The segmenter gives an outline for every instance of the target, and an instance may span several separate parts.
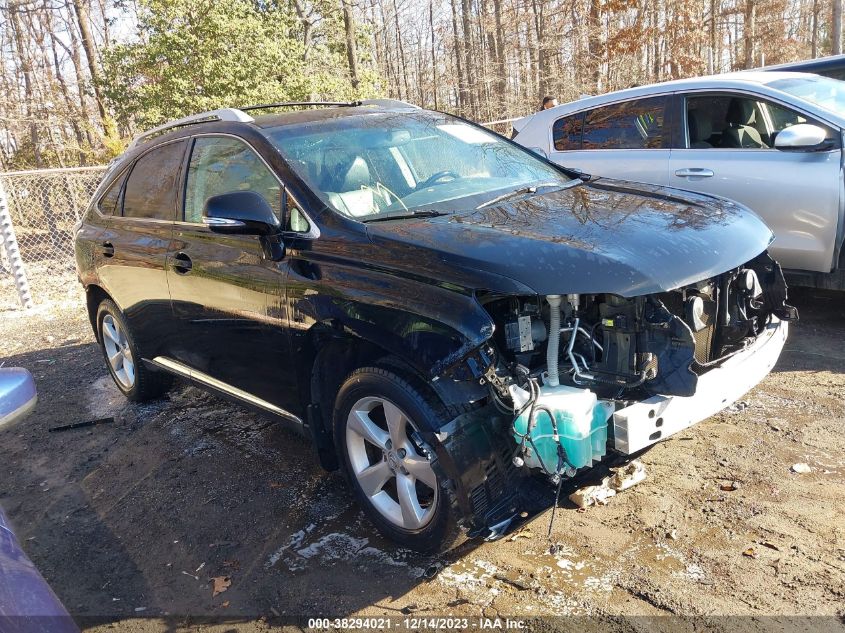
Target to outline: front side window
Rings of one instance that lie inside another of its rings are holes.
[[[686,98],[686,112],[688,147],[694,149],[720,148],[731,149],[765,149],[771,147],[771,140],[765,124],[765,116],[759,101],[739,95],[705,95]]]
[[[177,190],[184,153],[187,141],[177,141],[160,146],[149,151],[136,161],[126,183],[123,207],[124,217],[166,220],[174,221],[176,212]]]
[[[812,123],[818,125],[816,122],[810,120],[803,115],[793,110],[774,103],[767,102],[763,102],[762,106],[766,111],[769,116],[772,129],[774,134],[790,126],[803,123]]]
[[[326,205],[347,216],[369,220],[379,215],[410,213],[416,210],[447,212],[472,209],[505,193],[535,186],[563,187],[572,181],[566,174],[528,151],[508,142],[497,135],[449,116],[430,112],[408,113],[375,113],[324,120],[307,124],[270,128],[265,131],[290,165]]]
[[[686,125],[687,147],[691,149],[707,149],[711,148],[732,149],[773,149],[776,134],[789,126],[805,123],[819,124],[800,113],[784,106],[772,102],[738,94],[718,94],[686,97]],[[834,134],[829,130],[828,136],[832,138]]]
[[[220,136],[210,136],[196,138],[191,155],[185,191],[185,222],[201,223],[206,200],[214,196],[237,191],[253,191],[263,196],[273,209],[277,217],[281,219],[281,186],[279,181],[256,153],[245,143],[235,138]]]
[[[556,120],[553,125],[553,146],[556,151],[581,150],[581,145],[584,117],[584,113],[567,116]]]
[[[668,146],[667,132],[664,125],[667,97],[653,97],[633,100],[596,108],[587,112],[585,118],[582,141],[582,149],[660,149]]]

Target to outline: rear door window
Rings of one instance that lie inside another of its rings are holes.
[[[553,146],[555,151],[580,150],[581,148],[584,117],[584,112],[557,119],[553,125]]]
[[[177,194],[182,162],[187,141],[176,141],[156,148],[148,152],[136,161],[126,183],[123,206],[124,217],[175,221],[176,214]]]
[[[221,136],[209,136],[196,138],[191,155],[185,192],[185,222],[202,223],[202,215],[205,204],[210,197],[238,191],[253,191],[263,196],[273,209],[277,217],[281,220],[281,199],[282,190],[280,182],[258,155],[245,143],[233,137]]]
[[[664,126],[667,98],[662,96],[633,100],[596,108],[586,113],[582,138],[582,148],[591,150],[602,149],[657,149],[668,148],[668,129]]]
[[[101,215],[105,216],[109,216],[113,215],[118,204],[120,195],[125,178],[125,171],[117,178],[114,181],[100,198],[97,204],[97,208]]]

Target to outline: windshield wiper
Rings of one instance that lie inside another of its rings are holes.
[[[548,182],[522,187],[517,189],[500,195],[476,207],[476,209],[481,209],[520,195],[533,194],[540,188],[555,186],[559,183],[549,183]]]
[[[361,221],[367,223],[394,220],[434,217],[449,215],[449,212],[423,209],[414,211],[386,214],[379,214],[374,217],[370,218],[361,219]]]

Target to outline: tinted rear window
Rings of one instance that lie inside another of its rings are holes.
[[[666,97],[655,97],[629,101],[596,108],[586,113],[582,145],[583,149],[657,149],[668,147],[668,141],[665,137],[664,121],[666,101]]]
[[[187,141],[178,141],[155,148],[141,157],[135,164],[126,183],[123,208],[123,215],[126,217],[175,220],[176,214],[177,189],[182,161]]]
[[[556,151],[577,150],[581,149],[581,139],[583,128],[584,112],[561,118],[555,121],[553,125],[553,138],[554,148]]]
[[[99,200],[97,206],[100,213],[105,216],[110,216],[114,214],[118,201],[123,183],[125,179],[125,171],[113,182]]]

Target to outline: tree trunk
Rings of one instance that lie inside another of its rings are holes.
[[[472,45],[472,35],[470,19],[470,4],[469,0],[461,0],[461,10],[463,37],[462,45],[464,57],[465,81],[467,85],[468,99],[470,108],[469,115],[472,119],[478,116],[478,110],[476,101],[475,86],[471,84],[476,78],[475,74],[477,71],[473,62]]]
[[[309,18],[302,0],[293,0],[294,9],[301,24],[303,29],[303,61],[308,61],[308,58],[312,43],[312,37],[313,21]]]
[[[751,69],[754,65],[754,46],[756,23],[756,0],[745,0],[743,29],[744,47],[744,69]]]
[[[350,4],[351,0],[341,0],[345,33],[345,41],[347,58],[352,87],[356,90],[358,89],[360,82],[358,70],[356,46],[355,33],[355,27]]]
[[[433,0],[431,0],[429,4],[429,21],[431,40],[431,58],[433,77],[433,89],[434,109],[439,110],[438,101],[438,87],[437,66],[435,48],[435,36],[433,14]]]
[[[106,111],[101,91],[98,57],[90,27],[90,18],[87,0],[73,0],[73,5],[82,42],[83,48],[85,52],[96,103],[104,133],[107,138],[116,138],[117,134],[113,122]]]
[[[467,86],[462,59],[463,55],[461,42],[461,38],[458,27],[456,0],[451,0],[452,19],[454,44],[454,53],[458,78],[458,109],[461,114],[467,114],[468,102]]]
[[[716,71],[716,57],[718,53],[717,48],[717,0],[710,0],[710,27],[709,31],[710,41],[708,64],[708,73],[713,75]]]
[[[591,0],[590,5],[588,23],[588,56],[590,67],[591,90],[594,94],[600,92],[601,84],[602,39],[600,30],[601,28],[601,0]]]
[[[32,66],[29,54],[25,47],[20,16],[21,6],[19,2],[9,4],[9,11],[11,26],[15,43],[15,47],[24,81],[25,114],[29,122],[29,129],[30,141],[33,147],[33,155],[36,169],[43,167],[40,148],[38,128],[33,109],[34,97],[32,78]]]
[[[62,69],[57,48],[58,44],[55,30],[53,26],[51,14],[47,13],[47,25],[51,40],[51,45],[54,65],[56,70],[56,77],[66,104],[67,110],[67,114],[71,121],[71,125],[75,136],[78,148],[78,161],[80,165],[85,165],[87,161],[83,150],[84,142],[84,137],[80,128],[76,105],[72,98],[66,81]]]
[[[548,94],[549,90],[548,82],[549,77],[546,46],[545,45],[545,24],[542,1],[532,0],[533,19],[535,30],[537,53],[536,51],[538,84],[538,93],[541,99]]]
[[[496,87],[498,108],[497,109],[497,118],[503,117],[507,115],[507,80],[506,57],[504,41],[504,31],[502,21],[502,0],[493,0],[495,31],[495,35],[494,39],[496,51],[495,58],[496,66],[495,70],[496,76]]]
[[[396,34],[398,45],[398,53],[399,53],[402,75],[406,98],[410,98],[410,91],[407,72],[407,65],[404,48],[402,33],[400,25],[396,0],[393,0],[394,22],[395,22]]]
[[[832,5],[832,24],[831,47],[831,54],[834,55],[841,54],[842,50],[842,0],[833,0]]]

